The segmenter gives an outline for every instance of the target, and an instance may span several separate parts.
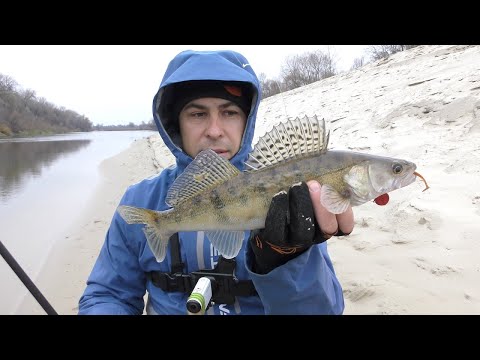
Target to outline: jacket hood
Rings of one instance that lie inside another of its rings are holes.
[[[159,132],[165,144],[176,158],[177,167],[182,170],[194,159],[182,150],[179,138],[177,119],[170,119],[165,109],[169,104],[169,86],[180,82],[200,80],[213,80],[232,83],[238,83],[248,88],[251,93],[251,104],[250,111],[247,115],[247,121],[240,148],[238,152],[230,161],[233,165],[242,170],[252,148],[252,144],[258,107],[260,103],[261,93],[258,79],[254,71],[245,57],[239,53],[231,50],[209,51],[201,51],[187,50],[180,53],[171,60],[168,66],[159,88],[153,99],[153,117]]]

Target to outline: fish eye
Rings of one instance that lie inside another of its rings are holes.
[[[397,164],[393,164],[392,169],[394,174],[400,174],[403,170],[403,166],[401,164],[395,163]]]

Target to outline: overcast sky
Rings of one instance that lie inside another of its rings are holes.
[[[151,110],[152,99],[158,88],[169,61],[179,52],[188,49],[201,50],[231,49],[242,53],[249,61],[257,75],[264,72],[271,80],[280,76],[280,69],[287,56],[298,55],[319,49],[323,51],[329,50],[337,60],[337,68],[340,72],[349,70],[355,59],[365,55],[366,45],[180,45],[0,45],[0,73],[12,77],[22,89],[33,89],[37,95],[56,105],[76,112],[89,118],[93,124],[122,124],[148,122],[153,118]]]

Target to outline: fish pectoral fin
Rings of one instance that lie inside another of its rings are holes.
[[[205,233],[208,238],[212,244],[219,252],[222,256],[229,259],[237,256],[242,246],[245,234],[244,231],[227,231],[221,230],[219,231],[206,231]]]
[[[332,213],[336,214],[340,214],[346,211],[350,205],[350,200],[339,193],[331,186],[326,184],[321,186],[321,203],[326,209]]]
[[[148,244],[157,261],[160,262],[164,260],[166,255],[166,250],[170,236],[174,234],[172,233],[161,232],[156,229],[158,228],[147,224],[143,230],[147,239]]]

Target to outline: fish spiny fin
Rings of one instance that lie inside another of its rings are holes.
[[[331,186],[327,184],[323,184],[321,188],[321,204],[330,212],[334,214],[340,214],[346,211],[350,203],[350,199],[343,196],[339,193]]]
[[[168,205],[173,207],[197,195],[230,179],[240,174],[240,171],[227,160],[210,149],[201,151],[190,164],[186,167],[184,171],[174,182],[167,193],[166,202]]]
[[[163,228],[159,223],[160,216],[163,212],[129,206],[122,205],[117,208],[118,212],[128,224],[145,224],[143,231],[146,237],[149,246],[157,261],[160,262],[164,260],[169,239],[173,233]]]
[[[244,231],[225,231],[206,231],[205,233],[207,237],[212,244],[218,251],[222,256],[229,259],[237,256],[242,246],[245,234]]]
[[[249,170],[247,171],[253,171],[292,159],[314,154],[320,154],[327,151],[329,135],[325,128],[325,123],[324,119],[319,119],[316,115],[312,117],[297,118],[277,125],[259,139],[245,164]]]

